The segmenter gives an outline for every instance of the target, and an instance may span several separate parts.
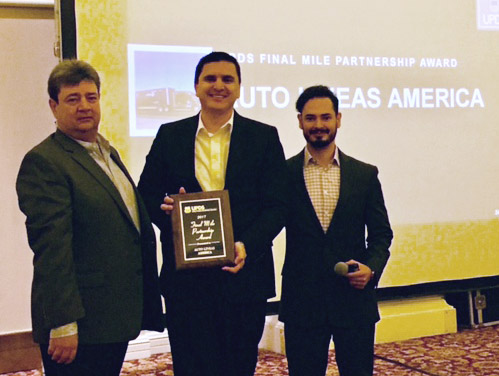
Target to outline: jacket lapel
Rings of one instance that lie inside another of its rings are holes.
[[[232,129],[226,172],[225,181],[225,188],[227,190],[233,180],[234,182],[237,178],[238,171],[241,171],[241,166],[245,166],[245,157],[252,151],[247,149],[249,144],[244,140],[247,140],[246,129],[246,125],[244,120],[238,113],[234,111],[234,122]]]
[[[111,147],[111,157],[116,164],[121,170],[124,174],[130,183],[133,189],[135,196],[135,200],[137,207],[138,212],[139,210],[139,222],[141,222],[143,215],[140,210],[138,196],[139,194],[132,178],[129,174],[125,166],[121,160],[117,151],[114,147]],[[111,182],[113,190],[110,187],[110,192],[115,192],[113,193],[119,195],[113,197],[120,208],[131,222],[135,225],[128,209],[115,185]],[[109,177],[107,181],[110,181]]]
[[[196,116],[186,119],[184,124],[180,127],[178,127],[176,132],[171,136],[175,137],[176,154],[179,158],[176,158],[176,164],[178,168],[176,168],[177,173],[182,175],[184,181],[187,181],[190,187],[196,191],[201,191],[202,189],[196,177],[195,168],[195,141],[199,120],[200,113]],[[179,192],[171,192],[175,194]]]
[[[297,197],[292,199],[292,201],[300,203],[304,204],[300,206],[304,209],[307,220],[303,222],[310,223],[319,231],[323,234],[323,230],[314,208],[307,189],[303,172],[304,158],[304,149],[298,154],[289,160],[288,161],[288,166],[290,171],[291,183],[297,193]]]
[[[327,232],[327,234],[332,234],[335,228],[334,224],[337,222],[339,217],[347,210],[346,203],[350,201],[348,197],[355,188],[355,180],[352,171],[351,167],[350,158],[339,150],[340,168],[340,192],[337,204]]]

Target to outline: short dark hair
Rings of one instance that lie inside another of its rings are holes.
[[[64,60],[54,67],[48,79],[48,93],[51,99],[58,102],[58,96],[62,86],[73,86],[78,84],[83,81],[92,81],[97,87],[98,92],[100,93],[100,79],[98,73],[91,65],[84,61],[72,59],[70,60]]]
[[[297,100],[296,104],[296,108],[299,113],[302,113],[304,107],[306,103],[310,100],[314,98],[327,98],[331,99],[335,113],[337,116],[339,108],[339,103],[338,99],[334,93],[327,87],[323,85],[315,85],[317,86],[312,86],[304,90]]]
[[[225,52],[218,51],[214,51],[200,59],[196,67],[194,83],[198,84],[200,76],[204,66],[209,63],[215,62],[226,61],[234,64],[236,69],[240,85],[241,81],[241,73],[239,64],[236,58]]]

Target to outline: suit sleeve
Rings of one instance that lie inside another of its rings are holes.
[[[153,142],[151,149],[146,158],[146,162],[138,184],[138,188],[146,207],[152,222],[162,231],[169,226],[170,218],[160,208],[166,193],[175,194],[179,192],[166,192],[167,188],[166,182],[168,181],[166,174],[168,170],[167,161],[165,160],[167,135],[166,134],[166,129],[162,127]]]
[[[260,168],[260,177],[257,188],[260,192],[260,210],[257,216],[236,241],[240,240],[244,243],[247,251],[247,263],[257,262],[264,254],[269,249],[269,245],[284,227],[289,183],[285,159],[283,149],[278,136],[277,129],[272,127],[265,146],[263,162]]]
[[[79,293],[73,260],[72,235],[72,209],[71,188],[61,172],[53,162],[34,152],[30,152],[23,160],[18,176],[16,186],[20,208],[26,216],[26,225],[29,244],[34,253],[34,273],[32,297],[33,310],[41,312],[47,330],[53,328],[76,321],[85,315],[81,298]]]
[[[389,248],[393,237],[393,233],[391,229],[380,183],[378,176],[378,171],[376,168],[369,182],[367,204],[365,214],[365,221],[367,229],[367,245],[368,257],[367,264],[375,273],[375,283],[377,283],[381,275],[390,255]]]

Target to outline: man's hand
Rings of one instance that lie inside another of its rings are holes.
[[[166,194],[165,195],[163,205],[162,203],[160,207],[166,214],[170,215],[174,207],[173,202],[174,204],[174,200],[171,197]],[[186,190],[182,186],[179,190],[179,194],[185,194],[186,192]]]
[[[235,266],[232,267],[226,266],[222,268],[225,271],[227,271],[234,274],[238,273],[243,267],[244,266],[246,257],[247,257],[245,247],[243,243],[241,242],[236,242],[235,245],[235,252],[236,256],[235,261]]]
[[[56,338],[51,338],[49,344],[48,350],[48,354],[51,356],[52,360],[60,364],[69,364],[75,359],[77,351],[78,341],[78,333],[73,335]]]
[[[346,274],[346,276],[349,280],[351,286],[357,289],[364,289],[368,282],[370,281],[372,273],[371,269],[367,266],[357,261],[353,260],[349,260],[346,264],[350,265],[356,263],[360,266],[358,271]]]

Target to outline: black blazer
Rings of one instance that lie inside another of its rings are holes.
[[[287,161],[291,180],[292,198],[286,224],[286,254],[282,274],[283,279],[282,288],[280,321],[306,326],[322,325],[327,323],[347,327],[362,323],[373,323],[379,320],[379,316],[374,288],[385,266],[389,256],[389,247],[393,236],[384,202],[377,168],[349,157],[340,151],[339,155],[341,170],[340,194],[334,214],[327,232],[324,232],[316,215],[306,188],[303,172],[304,150]],[[355,289],[349,285],[347,278],[335,275],[334,266],[337,262],[350,260],[354,259],[369,266],[375,273],[376,278],[362,290]]]
[[[153,222],[160,228],[164,262],[161,275],[161,281],[164,295],[168,298],[179,298],[194,299],[211,293],[227,295],[236,299],[265,299],[275,296],[274,267],[271,247],[273,239],[281,230],[284,224],[285,216],[286,165],[283,151],[276,128],[242,117],[235,112],[226,173],[225,186],[229,193],[235,241],[241,241],[246,245],[247,257],[244,268],[236,275],[223,271],[219,268],[182,271],[176,272],[174,259],[170,217],[159,208],[166,193],[176,194],[183,185],[187,192],[198,192],[202,190],[195,176],[195,138],[199,119],[199,115],[161,126],[150,150],[138,186]]]
[[[16,184],[20,207],[26,216],[26,224],[29,243],[34,253],[34,276],[32,286],[32,323],[35,342],[48,343],[50,329],[75,321],[78,322],[79,342],[83,344],[122,342],[135,338],[142,329],[162,331],[164,329],[157,271],[155,237],[147,212],[136,190],[141,228],[141,233],[136,229],[119,192],[106,174],[82,146],[58,130],[29,152],[22,161]],[[114,148],[111,156],[128,178],[133,183]]]

